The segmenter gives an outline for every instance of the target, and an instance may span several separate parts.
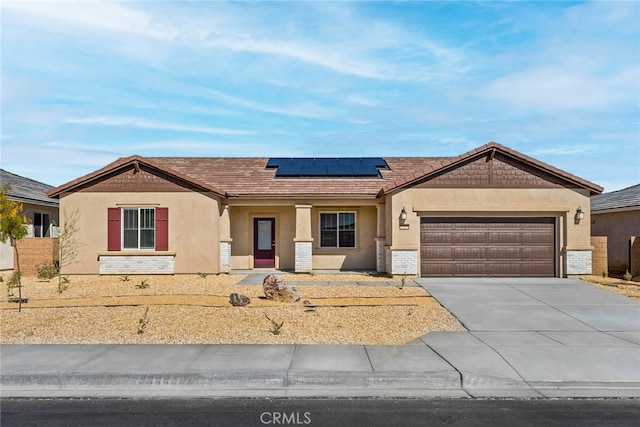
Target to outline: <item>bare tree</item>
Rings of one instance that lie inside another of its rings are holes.
[[[62,293],[63,289],[62,278],[62,269],[74,263],[80,251],[80,242],[77,236],[79,213],[76,209],[68,215],[65,208],[63,215],[63,222],[61,231],[58,237],[58,267],[59,271],[58,288],[58,293]]]

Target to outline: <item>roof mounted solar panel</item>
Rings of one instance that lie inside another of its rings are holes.
[[[380,177],[379,169],[383,168],[388,170],[388,166],[383,158],[377,157],[373,158],[357,158],[270,158],[267,163],[267,168],[276,168],[276,177]]]
[[[303,169],[301,166],[292,164],[285,164],[277,168],[276,176],[289,177],[298,177],[302,176]]]

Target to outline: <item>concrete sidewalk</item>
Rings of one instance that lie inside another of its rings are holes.
[[[245,397],[326,396],[507,397],[640,397],[640,303],[573,280],[559,279],[416,279],[417,283],[429,291],[468,328],[468,332],[431,333],[402,346],[244,345],[2,345],[0,359],[2,397],[55,397],[59,396],[124,397],[167,397],[241,396]]]

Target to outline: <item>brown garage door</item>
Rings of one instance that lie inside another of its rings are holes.
[[[555,276],[555,218],[421,218],[421,276]]]

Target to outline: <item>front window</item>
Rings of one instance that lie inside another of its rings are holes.
[[[355,212],[333,212],[329,213],[320,213],[320,246],[330,248],[355,248]]]
[[[122,210],[123,220],[123,249],[155,249],[155,212],[154,208],[126,208]]]

